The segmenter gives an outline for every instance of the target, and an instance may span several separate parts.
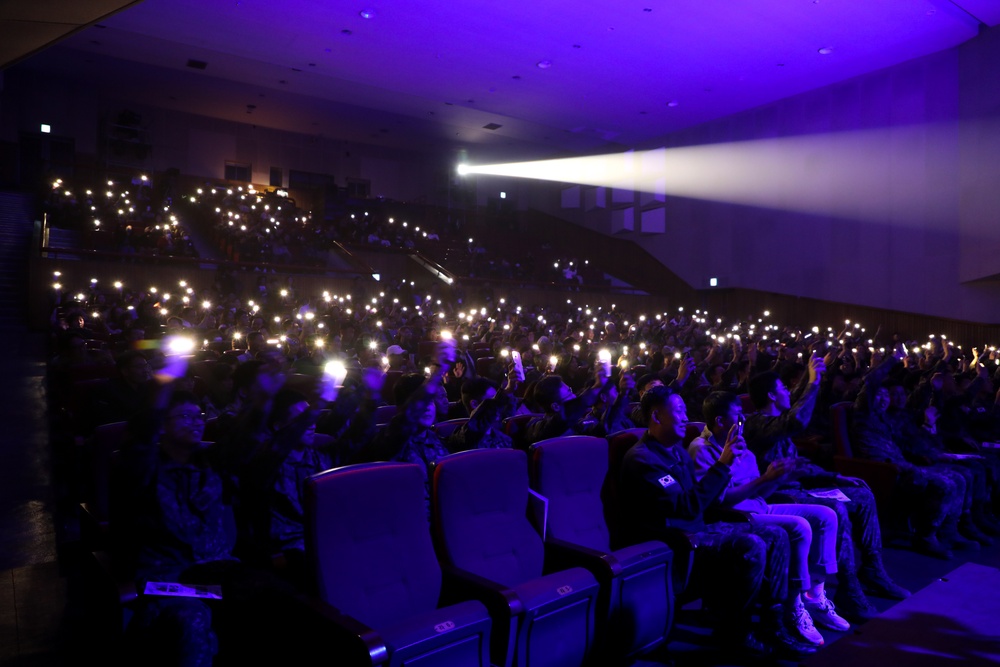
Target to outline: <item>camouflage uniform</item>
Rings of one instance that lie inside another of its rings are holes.
[[[665,447],[647,433],[626,455],[622,465],[620,489],[624,532],[628,543],[664,538],[665,529],[678,529],[685,532],[696,547],[692,582],[700,588],[706,601],[720,617],[720,627],[744,624],[748,607],[756,600],[767,607],[782,603],[787,596],[790,549],[787,532],[777,526],[725,523],[705,524],[703,511],[716,500],[728,485],[730,474],[728,467],[719,463],[710,467],[700,480],[695,480],[694,462],[682,447]]]
[[[814,464],[800,461],[799,468],[808,472],[797,481],[783,484],[768,498],[773,503],[800,503],[822,505],[835,511],[838,519],[837,548],[838,573],[841,577],[853,578],[857,571],[854,548],[856,540],[864,560],[878,560],[882,551],[881,532],[874,498],[868,487],[848,485],[838,481],[838,476]],[[810,421],[817,396],[817,389],[806,384],[797,388],[792,407],[782,415],[774,417],[758,413],[747,417],[744,436],[750,450],[755,454],[762,474],[773,460],[799,456],[791,437],[804,431]],[[845,502],[830,498],[819,498],[809,494],[808,490],[824,490],[837,488],[851,500]]]
[[[918,467],[908,462],[893,439],[893,428],[886,415],[873,412],[862,412],[855,415],[852,442],[857,456],[871,460],[894,463],[900,471],[896,489],[903,495],[912,511],[915,527],[923,531],[937,528],[951,518],[956,518],[961,514],[965,492],[965,482],[961,476],[935,467]]]
[[[201,563],[229,560],[237,537],[232,508],[224,496],[222,479],[207,463],[203,452],[197,452],[189,463],[176,463],[160,453],[157,443],[145,443],[130,447],[122,455],[122,494],[119,505],[123,513],[119,518],[120,536],[130,541],[128,548],[134,560],[136,577],[140,581],[181,581],[190,568]],[[142,642],[144,652],[155,646],[154,652],[171,653],[176,665],[210,665],[218,649],[218,640],[212,627],[212,610],[203,602],[195,599],[143,597],[129,626],[129,636]]]

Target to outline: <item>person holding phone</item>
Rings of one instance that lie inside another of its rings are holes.
[[[667,529],[683,530],[695,547],[691,579],[718,620],[716,636],[724,646],[737,647],[756,655],[780,653],[799,657],[816,651],[816,645],[799,641],[784,626],[785,604],[788,597],[789,538],[785,530],[768,524],[705,522],[704,512],[724,493],[732,477],[732,470],[747,448],[733,425],[717,458],[697,479],[693,460],[684,450],[684,439],[688,422],[684,400],[669,387],[656,387],[645,392],[641,403],[649,427],[639,441],[627,452],[622,463],[620,486],[623,543],[632,544],[647,540],[665,540]],[[750,611],[757,602],[761,607],[759,628],[753,625]]]
[[[776,525],[788,533],[791,549],[791,561],[789,571],[790,606],[788,610],[791,624],[804,640],[819,645],[825,642],[815,625],[837,631],[847,631],[851,625],[838,615],[832,602],[827,599],[825,592],[825,577],[837,572],[836,551],[837,517],[833,509],[819,505],[795,503],[768,503],[767,499],[781,482],[796,475],[795,462],[788,459],[779,459],[772,462],[762,475],[758,469],[754,454],[749,449],[734,460],[729,484],[717,500],[721,505],[750,513],[751,523]],[[739,397],[729,392],[712,392],[705,399],[702,410],[706,423],[705,430],[688,445],[688,452],[694,461],[696,478],[700,479],[717,460],[730,433],[735,429],[737,439],[743,439],[744,418]]]
[[[880,526],[874,497],[863,481],[829,472],[799,456],[792,437],[804,432],[811,419],[825,367],[824,360],[812,352],[808,362],[807,371],[793,393],[789,392],[775,372],[758,374],[750,382],[750,397],[757,412],[747,418],[744,436],[760,467],[764,467],[776,460],[789,459],[795,461],[795,475],[784,480],[772,494],[774,502],[820,504],[835,510],[838,521],[837,550],[838,578],[840,582],[835,600],[840,608],[862,618],[874,614],[861,584],[871,593],[892,599],[906,599],[910,592],[897,585],[886,572],[881,557],[882,547]],[[846,497],[847,501],[813,495],[809,491],[827,491],[836,489]],[[855,566],[854,549],[855,540],[861,549],[862,567]]]

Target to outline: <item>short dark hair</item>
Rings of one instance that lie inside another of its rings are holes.
[[[654,373],[647,373],[638,378],[635,389],[638,391],[643,391],[646,386],[650,383],[656,380],[660,379],[658,374]]]
[[[649,423],[652,412],[656,409],[666,404],[670,396],[675,393],[671,387],[663,385],[651,388],[644,393],[640,404],[644,420]]]
[[[481,377],[466,380],[461,387],[461,400],[467,411],[472,412],[470,401],[482,401],[485,395],[490,388],[497,389],[497,383],[487,378]]]
[[[780,378],[786,386],[792,386],[806,370],[805,365],[797,362],[787,363],[780,371]]]
[[[551,405],[559,400],[559,395],[563,380],[561,376],[557,375],[550,375],[542,378],[535,384],[533,398],[535,402],[546,412],[551,411]]]
[[[422,374],[416,373],[408,373],[400,376],[393,388],[393,397],[397,406],[402,406],[413,393],[425,382],[425,378]]]
[[[268,421],[270,426],[285,422],[292,406],[302,402],[308,403],[308,398],[300,392],[289,388],[282,388],[274,396],[270,417]]]
[[[751,400],[756,408],[759,410],[767,406],[769,401],[768,394],[776,389],[779,376],[774,371],[769,371],[757,375],[749,381],[748,389]]]
[[[734,404],[740,404],[740,399],[736,394],[726,391],[715,391],[708,394],[703,402],[702,409],[703,416],[710,429],[717,416],[718,418],[726,415]]]

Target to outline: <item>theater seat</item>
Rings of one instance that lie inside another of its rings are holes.
[[[850,434],[853,406],[851,402],[840,402],[832,405],[830,409],[832,430],[835,449],[834,468],[841,475],[860,478],[868,484],[876,501],[882,525],[895,531],[907,532],[905,525],[905,509],[898,506],[893,492],[899,475],[899,468],[895,464],[868,460],[854,457]]]
[[[622,548],[628,545],[623,529],[625,519],[619,498],[619,488],[622,465],[626,454],[644,434],[647,430],[638,428],[625,430],[608,435],[608,472],[602,491],[605,515],[613,547]],[[684,531],[673,528],[665,528],[662,534],[662,539],[673,552],[673,588],[680,602],[685,602],[697,598],[699,592],[688,588],[694,559],[695,546]],[[728,508],[712,508],[712,512],[705,512],[705,522],[723,521],[731,523],[749,523],[749,515],[744,512]]]
[[[440,607],[442,576],[433,548],[424,507],[424,473],[417,465],[385,462],[348,466],[321,473],[306,480],[305,499],[307,552],[312,562],[320,600],[355,621],[348,627],[367,648],[367,664],[412,665],[443,667],[489,667],[490,618],[485,607],[475,600]]]
[[[386,424],[398,413],[398,406],[394,405],[382,405],[376,407],[374,412],[373,419],[376,424]]]
[[[585,664],[594,642],[594,627],[599,585],[588,571],[580,567],[544,574],[544,544],[526,516],[529,496],[526,453],[518,450],[476,450],[455,454],[438,461],[433,470],[432,503],[435,536],[446,576],[452,577],[455,587],[463,588],[488,605],[493,622],[492,661],[497,665],[531,667],[568,667]]]
[[[694,439],[698,438],[704,430],[706,426],[706,422],[696,422],[692,421],[687,423],[685,430],[685,435],[683,441],[684,448],[686,449]]]
[[[434,429],[438,436],[443,440],[447,440],[454,431],[469,421],[469,417],[465,417],[461,418],[451,419],[444,421],[438,422],[434,425]]]
[[[103,549],[108,547],[110,498],[114,458],[114,452],[122,448],[127,436],[127,422],[122,421],[98,426],[93,435],[86,443],[86,467],[89,473],[84,481],[85,489],[84,501],[80,503],[81,514],[80,519],[81,535],[88,546],[95,549]]]
[[[626,454],[638,441],[647,429],[637,428],[624,430],[608,435],[608,471],[602,489],[602,496],[605,519],[609,531],[611,548],[620,549],[630,546],[624,536],[621,504],[619,498],[619,488],[622,464]],[[679,531],[666,531],[665,541],[674,553],[672,568],[673,589],[679,597],[687,588],[693,563],[693,547],[685,535]]]
[[[530,459],[532,488],[548,500],[546,540],[547,558],[552,553],[558,562],[586,567],[602,585],[596,614],[607,624],[598,623],[598,644],[609,662],[648,652],[664,642],[672,624],[674,600],[671,572],[672,551],[663,543],[652,541],[612,551],[601,499],[601,489],[608,470],[608,442],[603,438],[584,436],[566,436],[536,442],[531,448]]]
[[[514,449],[526,449],[524,437],[524,432],[529,423],[544,416],[542,413],[525,413],[514,415],[503,420],[501,427],[503,432],[511,438]]]

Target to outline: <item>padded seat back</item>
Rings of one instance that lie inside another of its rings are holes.
[[[601,492],[608,471],[608,442],[603,438],[584,436],[566,436],[541,441],[534,444],[531,451],[532,477],[536,491],[549,500],[547,530],[549,536],[602,552],[610,551],[610,539],[604,516]]]
[[[373,419],[376,424],[387,424],[398,412],[398,406],[394,405],[382,405],[375,408]]]
[[[424,472],[414,464],[383,462],[342,467],[308,478],[306,486],[306,524],[307,550],[313,563],[320,598],[373,628],[390,625],[437,607],[441,589],[441,573],[434,551],[425,512]]]
[[[612,548],[619,548],[623,543],[623,534],[619,495],[619,484],[621,469],[625,454],[635,445],[647,429],[637,428],[617,432],[608,436],[608,470],[602,492],[606,524],[609,530]]]
[[[442,459],[435,466],[433,477],[433,506],[439,547],[444,560],[460,568],[509,587],[513,587],[541,576],[543,564],[543,542],[527,518],[528,479],[526,455],[524,451],[495,449],[462,452]]]
[[[434,426],[435,431],[442,440],[447,440],[454,431],[469,421],[468,417],[450,419],[445,421],[437,422]]]
[[[544,415],[540,413],[522,413],[504,419],[501,426],[503,433],[512,438],[513,447],[517,449],[525,449],[524,438],[524,430],[532,421],[542,418]]]
[[[853,458],[853,452],[850,440],[850,431],[852,411],[852,403],[848,402],[840,402],[832,405],[830,409],[831,417],[831,427],[835,448],[836,455]]]
[[[689,422],[686,426],[685,435],[683,441],[684,448],[687,449],[688,445],[695,439],[700,436],[705,428],[706,424],[705,422]]]

